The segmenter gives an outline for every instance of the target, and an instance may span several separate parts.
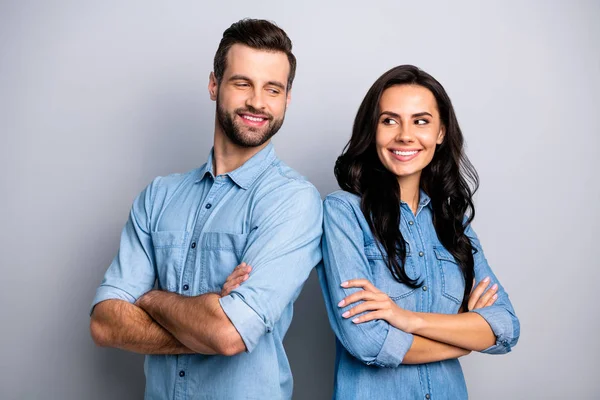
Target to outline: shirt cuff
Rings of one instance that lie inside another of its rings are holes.
[[[410,348],[414,339],[413,335],[398,329],[391,325],[389,325],[387,336],[381,349],[375,360],[375,364],[384,367],[397,367],[402,361],[405,355]]]
[[[505,308],[490,306],[471,311],[482,316],[490,326],[496,338],[496,344],[480,352],[491,354],[504,354],[510,352],[513,344],[513,338],[519,336],[514,334],[513,322],[510,314]]]
[[[234,293],[219,299],[222,308],[240,335],[246,347],[247,352],[251,352],[255,347],[260,339],[267,331],[266,325],[260,316],[237,295]]]
[[[136,299],[135,297],[123,290],[114,286],[108,285],[100,285],[97,290],[90,309],[90,315],[91,315],[95,306],[99,303],[106,300],[114,299],[118,299],[126,301],[130,303],[135,303]]]

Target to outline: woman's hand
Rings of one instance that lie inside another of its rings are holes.
[[[353,307],[342,314],[343,318],[351,318],[358,314],[368,311],[367,313],[352,319],[353,323],[357,324],[379,319],[384,320],[398,329],[410,333],[414,327],[415,321],[415,313],[401,308],[385,293],[376,288],[372,283],[365,279],[354,279],[342,283],[341,286],[345,288],[359,287],[364,289],[348,296],[338,303],[338,307],[344,307],[360,301],[364,301],[362,303]]]
[[[237,266],[227,278],[223,285],[221,293],[220,292],[221,297],[227,296],[230,292],[238,287],[245,281],[249,278],[249,274],[251,271],[252,267],[248,265],[244,262],[243,262]]]
[[[497,299],[498,295],[497,296],[498,284],[491,285],[493,286],[487,290],[486,289],[489,285],[490,281],[489,277],[484,278],[472,291],[468,301],[468,311],[470,311],[490,306],[494,304]]]

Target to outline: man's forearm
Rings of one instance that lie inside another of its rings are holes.
[[[122,300],[106,300],[96,305],[91,318],[90,329],[94,341],[98,346],[113,347],[142,354],[189,354],[194,352],[179,342],[173,335],[158,324],[143,310],[137,306]]]
[[[210,293],[194,297],[182,296],[174,293],[157,290],[153,290],[142,296],[136,303],[164,328],[183,344],[196,352],[204,354],[213,354],[232,355],[237,354],[245,350],[245,346],[240,336],[221,307],[218,294]]]
[[[460,357],[468,354],[471,352],[468,350],[440,342],[416,335],[414,335],[413,343],[403,359],[401,364],[419,364],[435,362]]]

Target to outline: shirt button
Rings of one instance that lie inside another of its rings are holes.
[[[185,284],[184,286],[183,284],[183,290],[186,291],[189,289],[189,285]]]
[[[184,372],[183,370],[179,372],[179,376],[182,377],[186,376],[185,375],[185,370]]]
[[[419,256],[422,257],[424,256],[424,252],[420,251],[422,252],[419,252]]]
[[[408,225],[412,225],[410,226],[414,225],[414,222],[412,221],[407,222],[410,224]]]
[[[209,209],[213,206],[212,205],[211,203],[207,203],[205,206],[206,209]]]
[[[196,242],[194,242],[191,244],[191,248],[194,249],[196,246]]]
[[[425,397],[426,399],[430,399],[431,395],[430,397],[430,394],[426,394]]]
[[[422,289],[423,291],[427,291],[428,289],[428,287],[427,286],[423,286]]]

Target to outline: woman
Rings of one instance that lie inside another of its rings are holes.
[[[444,89],[433,77],[413,66],[403,65],[392,69],[379,78],[369,90],[358,111],[350,140],[336,164],[335,174],[342,191],[331,193],[324,201],[323,265],[319,266],[319,276],[331,324],[337,338],[337,349],[334,399],[388,398],[399,399],[467,399],[466,386],[458,358],[474,351],[497,354],[507,353],[517,343],[520,327],[508,296],[490,269],[471,224],[474,214],[472,196],[478,185],[477,174],[463,152],[463,138],[450,100]]]

